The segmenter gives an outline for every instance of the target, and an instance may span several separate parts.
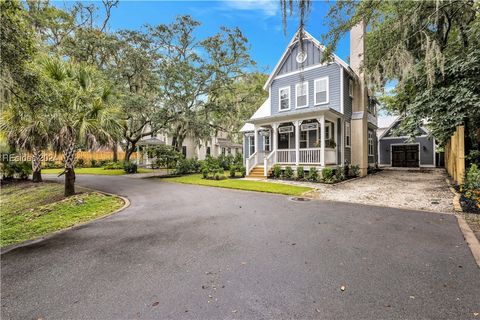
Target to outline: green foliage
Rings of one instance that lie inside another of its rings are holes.
[[[339,166],[335,169],[334,174],[335,181],[339,182],[345,180],[345,171],[343,166]]]
[[[284,178],[287,179],[292,179],[294,174],[293,170],[290,166],[286,166],[284,173]]]
[[[137,172],[137,168],[138,170],[137,164],[133,162],[125,162],[124,165],[124,169],[125,173],[130,174],[138,173]]]
[[[200,172],[201,168],[201,164],[198,160],[197,158],[186,159],[182,157],[177,161],[176,168],[176,169],[175,173],[181,175],[191,173],[196,173]]]
[[[99,167],[101,166],[98,160],[94,159],[91,159],[91,163],[90,165],[92,168]]]
[[[297,179],[302,180],[303,180],[305,175],[304,168],[303,166],[299,166],[298,168],[297,166]]]
[[[476,201],[478,205],[480,202],[480,170],[479,170],[477,165],[476,164],[472,164],[466,174],[465,179],[464,186],[465,192],[465,196],[471,199]]]
[[[309,171],[308,180],[313,182],[317,182],[319,180],[318,171],[316,167],[310,167]]]
[[[32,172],[32,167],[30,162],[2,162],[0,165],[0,174],[2,175],[2,179],[8,180],[9,179],[18,178],[16,179],[26,180]]]
[[[239,167],[238,167],[242,178],[244,178],[246,175],[246,167],[242,165]]]
[[[85,159],[81,158],[77,158],[79,159],[76,159],[76,166],[79,167],[84,167],[86,162],[85,163]]]
[[[325,147],[328,148],[334,148],[336,147],[336,143],[334,139],[328,139],[330,140],[326,140],[325,143]]]
[[[124,166],[123,162],[109,162],[104,165],[101,167],[105,170],[114,170],[123,169],[124,167]]]
[[[225,170],[228,170],[233,164],[234,166],[234,156],[230,154],[231,155],[222,155],[224,154],[218,156],[219,165]]]
[[[160,145],[155,147],[151,147],[147,149],[148,155],[151,158],[156,158],[156,165],[163,168],[176,168],[180,159],[183,159],[183,155],[172,147],[173,146],[166,145]]]
[[[322,179],[327,182],[331,182],[333,180],[334,176],[334,172],[332,168],[327,167],[322,169]]]
[[[359,166],[357,165],[351,165],[349,170],[352,177],[358,177],[360,170]]]
[[[282,173],[281,166],[277,164],[276,163],[273,167],[272,173],[273,171],[273,177],[277,179],[281,177]]]
[[[229,176],[230,178],[234,178],[237,170],[237,167],[232,165],[233,166],[230,166],[229,172]]]

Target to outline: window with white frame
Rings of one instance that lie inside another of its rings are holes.
[[[255,151],[255,140],[254,135],[250,135],[249,138],[249,156],[251,156]]]
[[[304,82],[296,85],[296,91],[295,89],[296,95],[296,108],[300,108],[308,106],[308,82]]]
[[[314,100],[315,105],[321,104],[325,104],[329,102],[329,91],[328,86],[329,88],[329,81],[327,76],[326,78],[322,78],[314,80],[314,87],[315,91]]]
[[[270,136],[268,135],[264,135],[263,137],[263,141],[264,151],[270,151]]]
[[[289,110],[290,108],[290,87],[279,88],[279,110],[282,111]]]
[[[350,122],[345,122],[345,145],[346,147],[350,147],[351,145],[351,129]]]
[[[368,131],[368,154],[369,156],[373,156],[374,154],[374,150],[373,137],[373,133],[372,131]]]
[[[326,141],[331,139],[331,130],[332,128],[331,123],[325,123],[325,139]]]
[[[353,89],[354,84],[352,79],[349,79],[348,85],[349,85],[348,89],[349,95],[352,99],[354,94],[353,91],[354,87]]]

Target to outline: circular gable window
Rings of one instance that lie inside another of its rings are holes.
[[[305,62],[307,57],[307,53],[302,51],[297,54],[296,59],[297,63],[301,63]]]

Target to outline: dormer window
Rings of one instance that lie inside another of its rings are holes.
[[[296,85],[296,91],[295,89],[296,95],[296,108],[298,108],[307,107],[308,103],[308,82],[304,82]]]
[[[281,111],[285,111],[290,109],[290,87],[279,88],[279,110]]]
[[[306,61],[307,57],[307,53],[303,51],[299,51],[296,57],[297,64],[298,63],[304,63]]]

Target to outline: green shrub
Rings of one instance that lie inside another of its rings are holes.
[[[236,153],[236,154],[233,160],[235,166],[236,165],[237,167],[241,167],[243,164],[243,154],[241,153]]]
[[[343,166],[339,166],[335,169],[334,173],[335,172],[334,176],[336,181],[341,181],[345,180],[344,169],[344,167]]]
[[[109,164],[109,160],[105,160],[105,159],[103,160],[99,160],[98,162],[100,167],[104,167],[108,162]]]
[[[32,169],[31,162],[23,161],[25,162],[3,162],[0,169],[0,172],[2,176],[2,179],[8,180],[9,179],[15,178],[19,179],[24,180],[28,179],[29,175],[32,173]]]
[[[309,170],[308,180],[313,182],[317,182],[319,177],[318,176],[318,171],[316,167],[311,167]]]
[[[246,167],[242,165],[239,167],[239,170],[242,178],[244,178],[246,175]]]
[[[191,164],[189,160],[184,158],[179,158],[176,164],[175,171],[176,174],[181,175],[190,173],[192,171]]]
[[[125,173],[130,174],[138,173],[137,172],[137,164],[132,162],[126,162],[124,165],[124,169]]]
[[[284,176],[284,178],[288,179],[292,179],[294,174],[293,169],[289,166],[288,165],[285,169]]]
[[[477,165],[476,164],[472,164],[466,174],[465,179],[464,187],[465,189],[474,191],[475,190],[480,190],[480,170],[479,170]]]
[[[190,172],[195,173],[199,173],[201,169],[202,165],[202,162],[200,161],[195,157],[189,159]]]
[[[233,155],[223,155],[223,154],[218,157],[218,162],[220,166],[221,167],[225,170],[228,170],[233,163],[234,163],[234,159]]]
[[[299,166],[298,168],[297,166],[297,178],[301,180],[304,179],[305,174],[304,172],[304,168],[303,166]]]
[[[237,167],[233,165],[231,165],[230,168],[229,172],[229,176],[232,178],[234,178],[237,170]]]
[[[273,170],[272,170],[274,178],[278,178],[277,179],[281,177],[282,173],[282,171],[280,165],[276,164],[273,166]]]
[[[202,171],[202,175],[204,179],[207,179],[208,177],[208,173],[209,173],[208,169],[204,168]]]
[[[80,167],[84,167],[86,163],[84,159],[82,158],[78,158],[76,161],[76,166],[82,168]]]
[[[124,164],[121,162],[107,162],[103,167],[104,170],[111,170],[122,169],[124,168]]]
[[[101,166],[99,162],[100,161],[95,160],[97,159],[92,159],[91,162],[91,166],[92,168],[99,167]]]
[[[350,168],[351,176],[353,177],[357,177],[359,174],[360,170],[358,165],[352,165]]]
[[[60,168],[62,167],[62,164],[61,163],[57,163],[54,161],[46,161],[43,167],[47,169],[51,169]]]
[[[322,178],[323,180],[328,182],[332,181],[334,176],[334,172],[332,168],[327,167],[322,169]]]

